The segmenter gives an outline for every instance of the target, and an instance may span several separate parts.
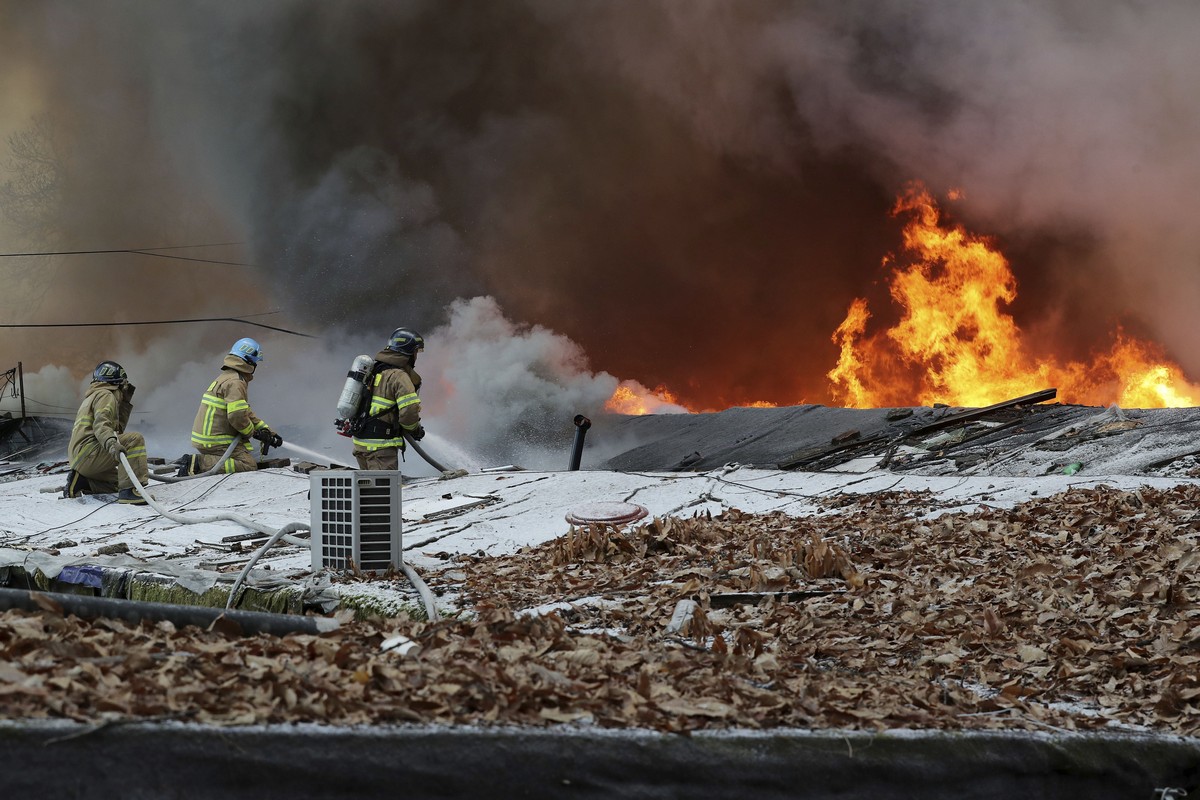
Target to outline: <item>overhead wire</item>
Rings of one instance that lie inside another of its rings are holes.
[[[0,328],[5,329],[71,328],[78,327],[111,327],[180,324],[215,322],[233,322],[253,326],[306,338],[321,338],[315,335],[251,321],[242,317],[216,317],[214,318],[198,318],[140,321],[113,322],[63,323],[6,323],[0,324]]]
[[[117,254],[139,255],[185,261],[255,268],[255,264],[215,259],[208,259],[170,254],[158,251],[241,245],[241,241],[143,248],[125,248],[24,252],[0,253],[0,258],[42,257],[50,256]],[[201,318],[119,322],[73,323],[52,323],[0,324],[0,328],[7,329],[81,327],[113,327],[147,325],[204,323],[209,322],[234,322],[307,338],[319,338],[314,335],[251,321],[244,317],[261,316],[278,312],[265,312],[234,317]]]
[[[13,258],[78,255],[119,254],[139,255],[176,260],[255,268],[253,264],[223,260],[198,258],[166,254],[159,251],[238,245],[242,242],[226,242],[219,243],[143,248],[126,248],[30,252],[0,253],[0,258]]]

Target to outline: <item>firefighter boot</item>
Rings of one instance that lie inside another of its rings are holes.
[[[74,498],[90,493],[90,484],[87,478],[79,473],[74,469],[70,469],[67,475],[67,480],[63,490],[63,496],[66,498]]]
[[[126,488],[120,490],[118,494],[118,503],[122,504],[139,505],[147,505],[147,501],[140,495],[136,489],[132,488]]]

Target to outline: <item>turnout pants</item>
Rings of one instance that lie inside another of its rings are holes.
[[[90,493],[108,493],[134,487],[125,471],[103,446],[98,446],[71,466],[76,472],[88,479]],[[126,449],[126,457],[138,479],[144,486],[149,482],[145,441],[142,434],[135,432],[126,432],[118,435],[118,440]]]
[[[397,470],[399,465],[399,448],[389,447],[372,450],[355,447],[353,453],[360,469],[367,470]]]
[[[236,447],[220,471],[226,473],[254,471],[258,468],[250,444],[246,442]],[[204,472],[210,469],[218,462],[229,445],[197,448],[200,454],[197,460],[197,468],[199,472]]]

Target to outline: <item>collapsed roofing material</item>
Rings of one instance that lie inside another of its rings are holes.
[[[977,410],[938,408],[860,410],[805,406],[790,408],[737,408],[713,414],[602,418],[593,443],[631,435],[645,442],[613,458],[604,466],[624,472],[514,473],[510,477],[489,472],[458,479],[449,495],[435,481],[407,486],[403,517],[412,548],[447,538],[420,529],[457,516],[446,528],[471,531],[459,546],[478,549],[470,540],[484,534],[522,542],[513,525],[532,524],[538,537],[557,534],[573,505],[634,499],[654,516],[760,506],[755,497],[742,497],[726,483],[730,462],[767,467],[753,479],[761,491],[794,492],[798,486],[851,486],[866,493],[896,486],[941,490],[924,475],[976,476],[975,492],[996,483],[995,476],[1074,475],[1096,482],[1109,475],[1185,475],[1200,468],[1194,456],[1200,434],[1200,409],[1144,410],[1035,404],[1047,391]],[[0,538],[10,550],[0,552],[1,583],[24,569],[23,585],[63,589],[87,579],[111,595],[225,605],[232,576],[220,573],[247,568],[249,542],[231,542],[228,533],[246,537],[242,530],[184,531],[168,520],[132,517],[130,509],[104,508],[103,498],[66,503],[53,496],[26,497],[31,491],[56,493],[62,482],[54,468],[21,467],[22,485],[0,495]],[[307,477],[289,471],[269,470],[249,475],[213,477],[155,488],[155,495],[169,505],[187,504],[189,514],[254,504],[257,516],[272,530],[307,513]],[[270,610],[328,610],[347,600],[341,591],[307,579],[307,554],[293,545],[270,550],[276,570],[255,570],[247,577],[249,606]],[[536,496],[539,481],[560,486],[553,505],[534,508],[534,515],[498,524],[514,508]],[[874,476],[814,481],[776,469],[781,462],[810,474],[867,473]],[[763,507],[812,514],[809,504],[776,502]],[[681,481],[637,475],[638,470],[676,472]],[[389,608],[418,607],[416,597],[385,600]],[[453,537],[438,546],[453,552]],[[107,547],[125,548],[104,557]],[[88,568],[105,573],[92,579]]]
[[[71,432],[72,420],[38,416],[16,417],[9,412],[4,412],[0,417],[0,460],[15,460],[34,461],[49,453],[65,450]]]
[[[71,432],[71,422],[52,418],[28,416],[26,412],[23,366],[19,361],[17,366],[0,373],[0,399],[7,397],[19,400],[19,416],[9,411],[0,412],[0,461],[17,458],[28,460],[37,458],[44,452],[65,447]]]
[[[699,415],[650,415],[609,420],[613,435],[625,435],[641,444],[609,459],[602,467],[619,470],[709,470],[729,462],[766,468],[864,472],[875,468],[927,474],[1040,475],[1071,468],[1091,474],[1152,474],[1176,461],[1200,453],[1200,409],[1119,409],[1042,403],[1055,395],[1051,388],[980,409],[963,410],[944,407],[905,409],[846,409],[809,405],[785,408],[739,408]]]

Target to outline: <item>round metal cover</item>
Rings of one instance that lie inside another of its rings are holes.
[[[597,524],[619,526],[628,524],[648,516],[648,509],[638,504],[616,501],[598,501],[577,506],[567,513],[565,518],[568,523],[575,525],[584,525]]]

